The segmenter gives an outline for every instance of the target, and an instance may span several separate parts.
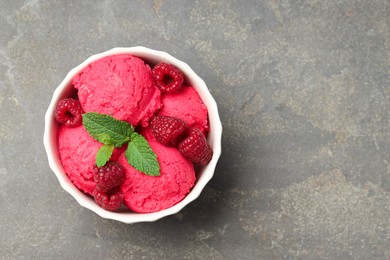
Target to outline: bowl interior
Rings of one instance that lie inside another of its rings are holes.
[[[213,176],[217,162],[221,153],[221,143],[222,127],[218,112],[217,104],[212,96],[203,80],[185,63],[164,52],[150,49],[143,47],[131,47],[127,48],[115,48],[99,54],[93,55],[78,66],[72,69],[54,92],[53,96],[45,116],[45,121],[44,144],[48,159],[49,165],[57,177],[62,187],[75,198],[80,205],[89,209],[104,218],[116,220],[126,223],[130,223],[154,221],[168,215],[174,214],[178,212],[185,206],[198,197],[205,186]],[[208,135],[208,141],[213,150],[213,158],[209,164],[200,169],[196,183],[188,195],[179,203],[167,209],[153,213],[137,213],[126,210],[115,212],[106,211],[97,205],[92,198],[79,190],[69,179],[64,171],[59,158],[57,142],[57,134],[58,126],[53,117],[54,108],[60,99],[71,96],[74,91],[72,84],[72,79],[90,63],[103,57],[118,54],[131,54],[139,57],[152,66],[162,61],[173,64],[183,71],[186,81],[196,89],[208,109],[210,127],[210,131]]]

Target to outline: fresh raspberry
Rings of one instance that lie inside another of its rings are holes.
[[[163,144],[167,146],[171,146],[175,147],[178,143],[184,139],[188,131],[188,125],[184,121],[176,117],[164,116],[159,115],[154,117],[150,123],[150,127],[153,134],[156,139]]]
[[[102,192],[95,189],[92,194],[97,204],[104,209],[111,211],[115,211],[119,209],[121,205],[123,200],[123,196],[119,188],[112,190],[108,193]]]
[[[178,149],[183,156],[189,160],[200,165],[205,165],[209,163],[212,157],[213,152],[206,139],[202,132],[198,128],[194,127],[189,129],[188,137],[186,138],[178,144]]]
[[[64,125],[68,127],[76,127],[82,124],[82,115],[83,111],[79,101],[71,98],[67,98],[60,100],[57,105],[54,112],[54,117],[57,122]]]
[[[157,86],[165,93],[172,93],[178,91],[181,87],[183,83],[184,79],[183,73],[176,67],[173,65],[162,62],[161,62],[154,67],[152,71],[153,76],[155,80]]]
[[[94,180],[96,184],[96,190],[103,192],[107,192],[114,188],[118,186],[124,181],[125,177],[125,173],[123,168],[119,163],[111,161],[108,161],[104,166],[100,167],[99,168],[96,164],[93,169],[94,175]]]

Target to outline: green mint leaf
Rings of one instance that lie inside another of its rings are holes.
[[[112,144],[116,147],[121,147],[125,143],[131,140],[131,136],[134,132],[133,126],[124,121],[117,120],[111,116],[93,112],[82,114],[83,120],[83,124],[89,134],[96,140],[104,144]]]
[[[127,151],[126,149],[125,156],[130,164],[139,171],[151,176],[160,176],[160,167],[158,163],[156,155],[145,138],[141,135],[135,132],[132,135],[132,140],[128,144]]]
[[[99,167],[101,167],[105,165],[110,158],[114,150],[114,145],[112,144],[107,144],[109,145],[105,145],[101,146],[96,154],[96,165]]]

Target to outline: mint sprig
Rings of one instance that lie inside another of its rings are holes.
[[[116,146],[118,148],[127,143],[128,146],[125,152],[125,156],[129,164],[139,171],[151,176],[160,176],[160,168],[158,163],[156,154],[154,153],[146,139],[135,131],[132,125],[124,121],[118,120],[108,115],[92,112],[82,114],[83,120],[83,124],[88,133],[96,140],[104,144],[98,151],[96,155],[96,165],[100,167],[104,166],[110,158]]]

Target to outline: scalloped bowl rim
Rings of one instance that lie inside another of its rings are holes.
[[[97,54],[91,56],[79,65],[70,70],[69,72],[54,92],[50,103],[45,115],[45,125],[43,141],[50,167],[58,179],[62,188],[66,191],[82,206],[94,212],[102,218],[116,220],[125,223],[150,222],[155,221],[166,216],[178,213],[188,204],[198,198],[203,189],[213,176],[219,158],[221,154],[221,148],[222,126],[216,102],[210,93],[204,81],[192,70],[188,64],[175,58],[166,52],[155,50],[140,46],[135,47],[119,47]],[[61,165],[57,150],[57,130],[58,126],[53,117],[53,113],[55,106],[60,99],[66,96],[67,91],[70,92],[72,79],[90,63],[103,57],[118,54],[131,54],[152,62],[164,61],[173,64],[182,70],[190,84],[196,89],[208,109],[210,127],[210,131],[208,137],[208,141],[213,150],[213,157],[209,164],[203,167],[195,184],[189,194],[181,201],[175,205],[167,209],[152,213],[137,213],[129,211],[117,212],[111,212],[103,209],[96,204],[92,198],[81,191],[69,180]]]

